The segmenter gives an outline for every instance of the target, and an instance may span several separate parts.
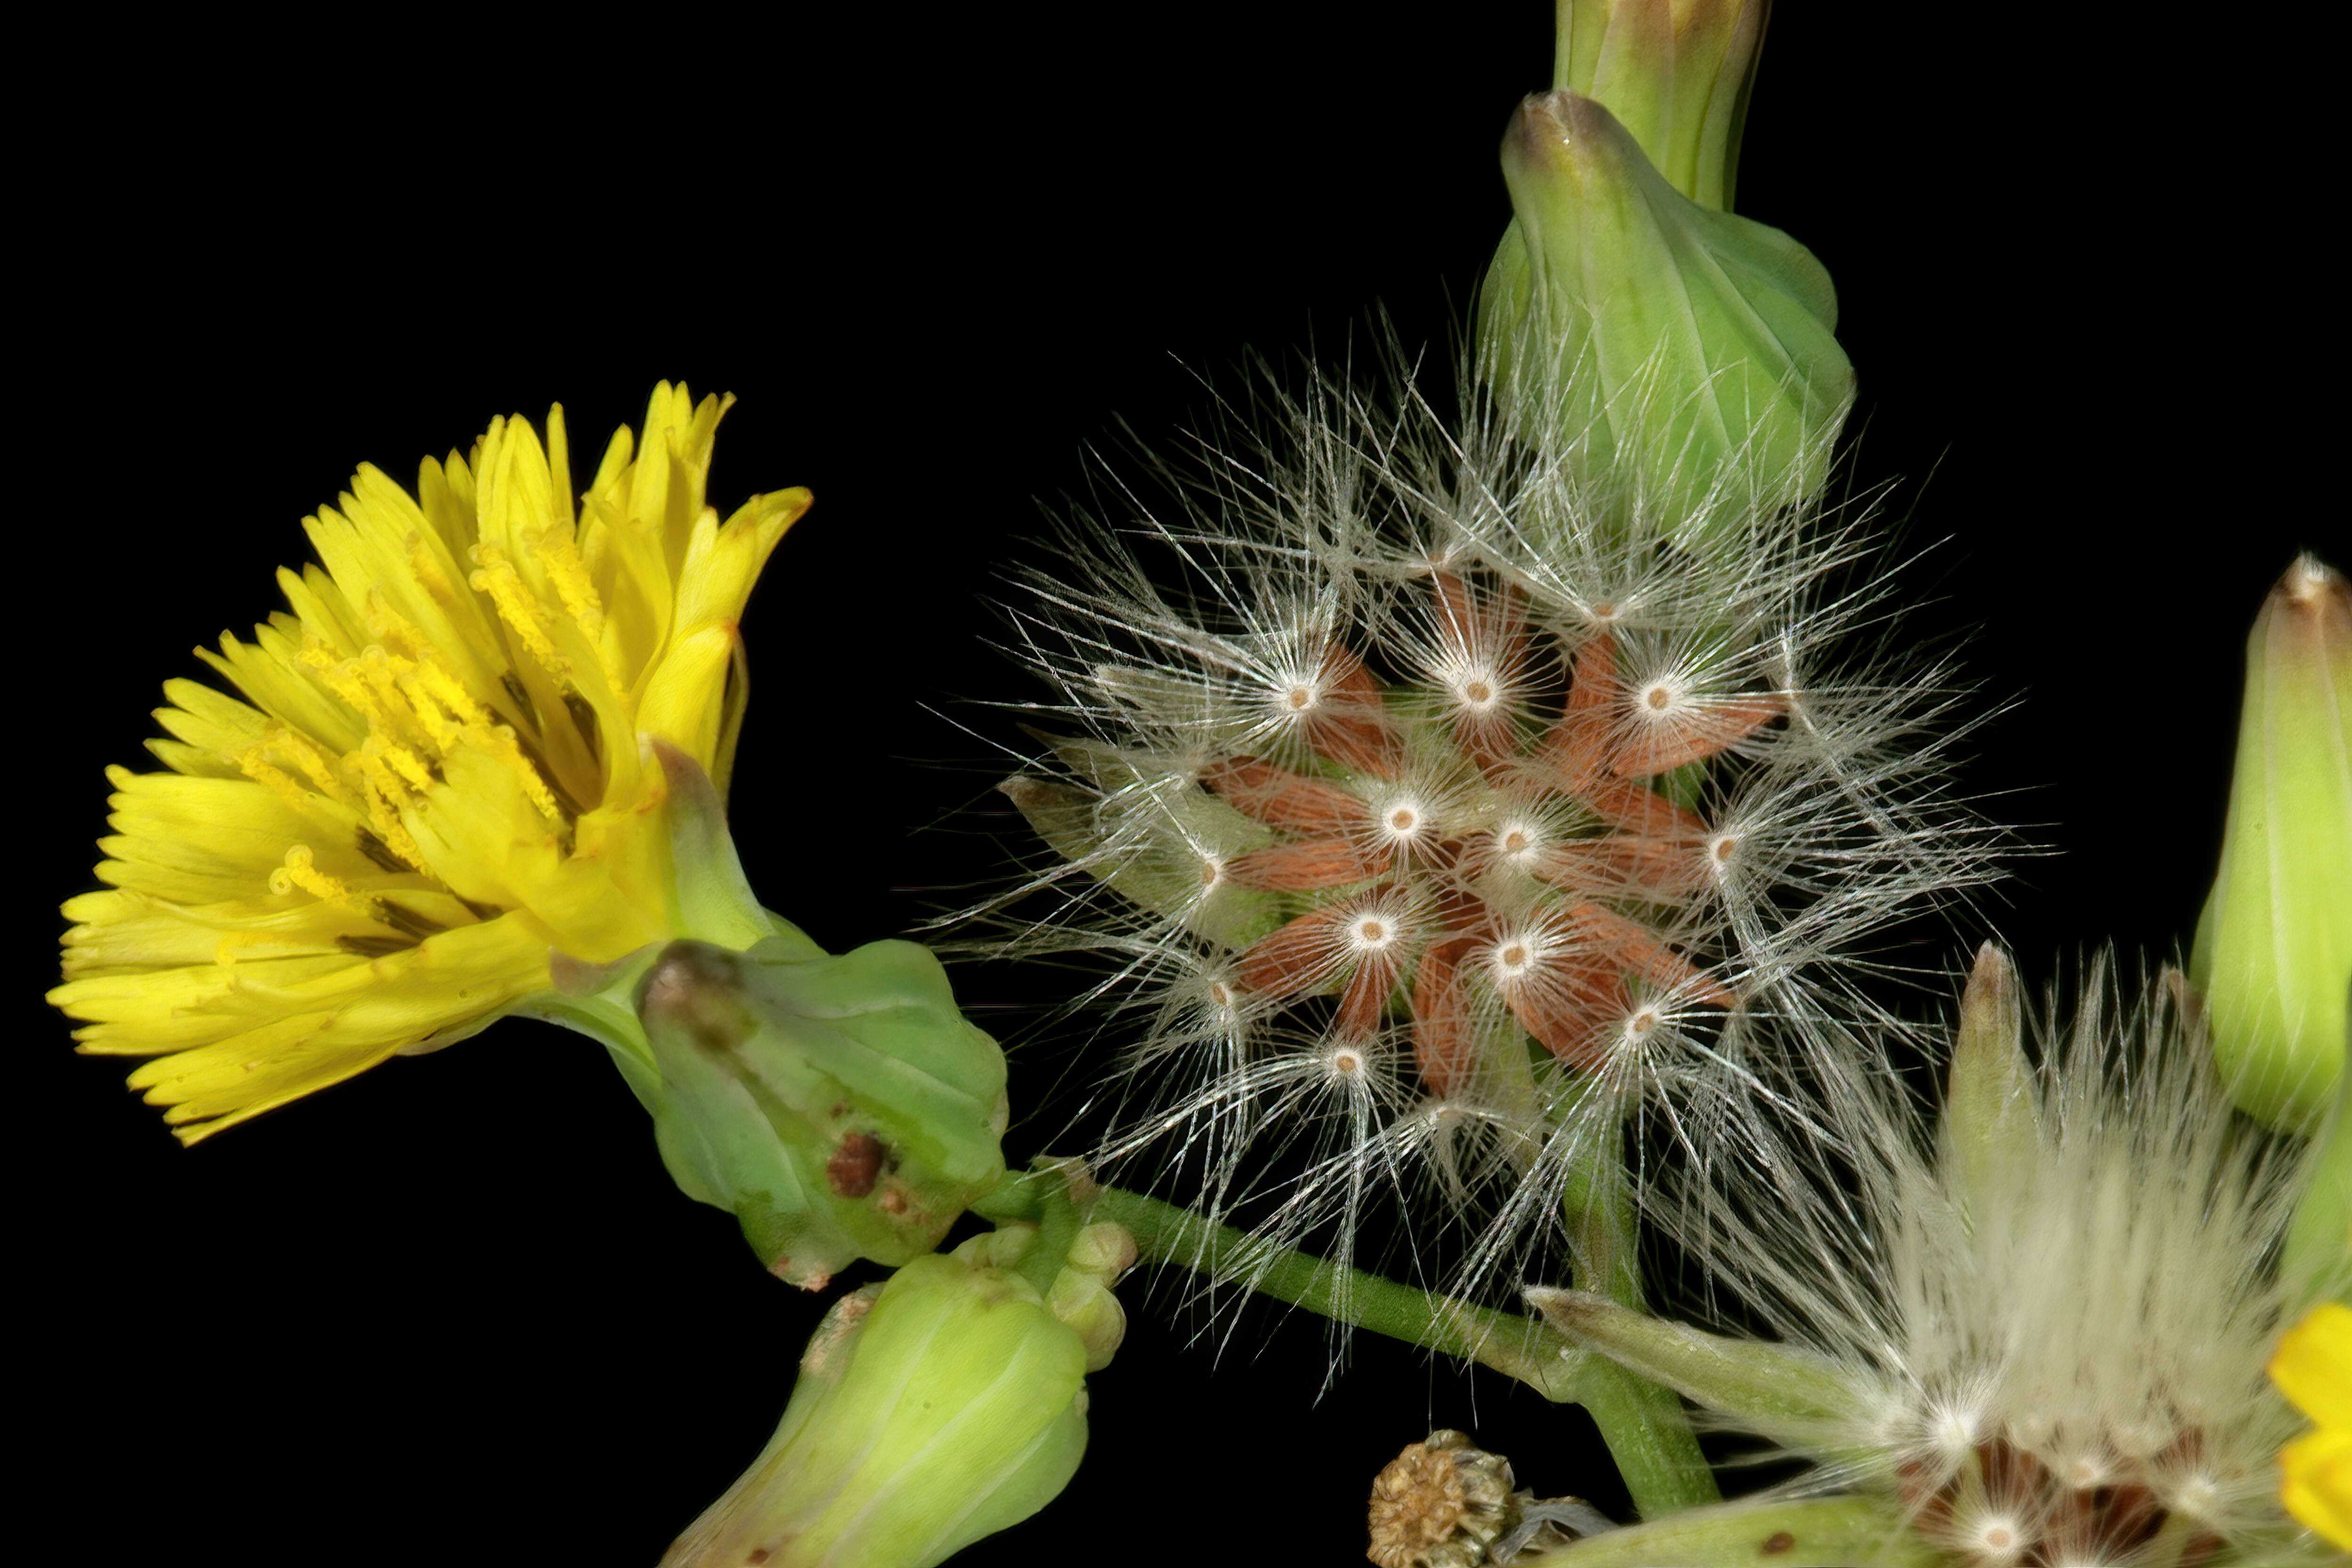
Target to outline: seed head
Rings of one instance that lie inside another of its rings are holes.
[[[1715,488],[1714,514],[1628,531],[1625,506],[1591,507],[1590,469],[1568,473],[1467,394],[1472,426],[1456,437],[1415,396],[1383,411],[1333,384],[1277,407],[1281,437],[1230,444],[1173,515],[1134,507],[1129,547],[1075,526],[1013,615],[1059,700],[1041,710],[1050,754],[1003,790],[1059,860],[1024,889],[1061,901],[1021,926],[1011,951],[1108,954],[1113,971],[1093,993],[1140,1036],[1114,1087],[1107,1161],[1203,1191],[1216,1216],[1346,1258],[1372,1203],[1436,1192],[1468,1228],[1458,1283],[1496,1276],[1559,1216],[1564,1184],[1640,1107],[1664,1108],[1678,1140],[1783,1076],[1853,1009],[1839,974],[1892,915],[1983,876],[1980,844],[1934,802],[1938,743],[1906,743],[1942,702],[1933,674],[1835,670],[1825,652],[1864,608],[1823,584],[1860,549],[1853,531],[1735,483]]]
[[[1880,1498],[1911,1540],[1959,1564],[2318,1560],[2280,1500],[2279,1455],[2299,1423],[2263,1374],[2282,1331],[2313,1289],[2341,1288],[2278,1267],[2280,1242],[2316,1167],[2299,1139],[2262,1136],[2234,1117],[2203,1043],[2165,995],[2115,1019],[2096,977],[2073,1026],[2028,1061],[2009,963],[1988,946],[1970,981],[1942,1125],[1931,1132],[1898,1096],[1854,1080],[1832,1091],[1876,1109],[1881,1129],[1826,1167],[1718,1160],[1701,1192],[1681,1191],[1657,1211],[1673,1225],[1705,1208],[1717,1223],[1684,1232],[1709,1261],[1717,1286],[1761,1319],[1759,1340],[1720,1338],[1654,1321],[1582,1292],[1533,1291],[1530,1299],[1562,1332],[1677,1388],[1722,1419],[1818,1463],[1798,1489]]]

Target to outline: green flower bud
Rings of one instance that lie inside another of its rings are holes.
[[[2250,634],[2244,700],[2221,865],[2199,924],[2190,963],[2190,981],[2204,1000],[2216,1058],[2244,1111],[2268,1123],[2310,1131],[2332,1102],[2347,1053],[2347,987],[2352,987],[2352,588],[2339,574],[2305,554],[2270,594]]]
[[[976,1540],[1024,1520],[1056,1496],[1076,1471],[1086,1445],[1087,1347],[1080,1333],[1058,1320],[1029,1280],[986,1259],[1007,1244],[983,1236],[950,1254],[918,1257],[886,1281],[839,1301],[811,1341],[782,1422],[751,1468],[670,1548],[663,1568],[929,1568]]]
[[[658,1147],[672,1176],[688,1195],[734,1212],[761,1260],[783,1279],[814,1289],[856,1258],[898,1266],[932,1249],[968,1205],[998,1184],[1003,1171],[1000,1140],[1008,1117],[1002,1049],[959,1013],[939,961],[926,949],[903,942],[877,942],[836,957],[818,954],[794,931],[740,952],[686,940],[664,947],[635,984],[635,999],[651,1063],[615,1054],[655,1120]]]
[[[1708,210],[1730,208],[1740,140],[1769,8],[1768,0],[1559,0],[1554,86],[1604,103],[1673,187]]]
[[[1835,339],[1836,296],[1825,268],[1784,232],[1695,203],[1656,170],[1633,135],[1603,104],[1570,89],[1526,99],[1505,138],[1502,161],[1516,215],[1491,267],[1478,302],[1479,351],[1485,374],[1524,432],[1552,446],[1567,479],[1617,513],[1608,523],[1649,531],[1806,500],[1825,484],[1831,448],[1853,394],[1853,368]]]

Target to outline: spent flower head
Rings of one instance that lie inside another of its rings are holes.
[[[2318,1276],[2278,1267],[2279,1248],[2315,1169],[2306,1145],[2247,1127],[2168,994],[2115,1017],[2095,976],[2078,1016],[2031,1062],[2009,962],[1988,946],[1969,982],[1941,1126],[1925,1127],[1906,1098],[1853,1076],[1821,1086],[1879,1128],[1828,1161],[1792,1165],[1777,1151],[1722,1161],[1657,1205],[1765,1331],[1751,1341],[1664,1322],[1580,1291],[1531,1290],[1529,1300],[1570,1342],[1605,1353],[1816,1467],[1774,1500],[1727,1506],[1709,1552],[1683,1542],[1677,1562],[1731,1561],[1766,1508],[1786,1527],[1808,1514],[1788,1498],[1820,1498],[1853,1554],[1810,1561],[1983,1564],[2322,1561],[2324,1555],[2281,1505],[2278,1456],[2301,1426],[2263,1371],[2299,1304],[2352,1280],[2342,1256]],[[1638,1551],[1641,1526],[1615,1546]]]
[[[1809,506],[1761,502],[1741,471],[1629,505],[1642,474],[1564,465],[1465,390],[1472,423],[1458,437],[1413,395],[1383,407],[1334,384],[1274,405],[1281,436],[1226,450],[1169,514],[1134,503],[1129,545],[1075,531],[1016,615],[1027,649],[1061,694],[1038,714],[1049,761],[1003,787],[1059,860],[1030,887],[1064,901],[1012,946],[1108,955],[1114,973],[1094,992],[1142,1036],[1118,1074],[1108,1159],[1195,1184],[1216,1216],[1349,1255],[1374,1204],[1436,1192],[1475,1227],[1464,1275],[1489,1277],[1561,1215],[1562,1196],[1597,1161],[1615,1162],[1623,1117],[1656,1106],[1693,1157],[1705,1158],[1704,1124],[1777,1081],[1854,1002],[1843,980],[1881,925],[1921,899],[1982,876],[1979,845],[1932,821],[1938,743],[1917,733],[1941,702],[1933,675],[1839,666],[1828,651],[1867,611],[1829,584],[1862,544]]]
[[[242,698],[177,679],[152,748],[170,772],[109,771],[116,790],[99,891],[68,900],[62,984],[49,999],[77,1019],[82,1051],[155,1058],[130,1078],[188,1142],[406,1052],[461,1039],[551,984],[551,952],[600,963],[684,930],[680,910],[713,868],[673,857],[667,807],[677,778],[705,775],[724,791],[746,689],[737,621],[765,557],[811,500],[803,489],[754,497],[723,523],[703,499],[714,436],[727,402],[663,384],[652,395],[641,443],[622,428],[606,447],[577,511],[562,410],[551,411],[544,442],[520,417],[495,420],[468,457],[423,462],[415,495],[368,466],[339,505],[305,521],[319,563],[278,574],[290,608],[203,658]],[[752,912],[739,931],[698,932],[748,945],[773,929]]]

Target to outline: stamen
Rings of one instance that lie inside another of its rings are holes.
[[[532,554],[554,588],[567,614],[577,623],[592,645],[600,637],[604,621],[604,610],[568,527],[551,527],[535,531],[530,538]]]
[[[356,847],[364,857],[385,871],[397,873],[419,868],[404,862],[394,853],[383,837],[370,828],[361,827],[355,834]]]
[[[317,791],[346,807],[357,808],[358,799],[336,771],[332,758],[308,735],[289,726],[274,725],[265,734],[260,745],[295,764]]]
[[[457,588],[442,569],[438,553],[428,548],[421,532],[412,531],[405,538],[407,565],[418,582],[431,596],[447,607],[456,608],[459,603]]]
[[[420,660],[416,675],[417,681],[460,727],[488,721],[490,716],[462,682],[452,673],[438,657]]]
[[[308,812],[311,807],[308,794],[295,780],[262,758],[262,745],[257,744],[244,749],[237,754],[236,762],[246,776],[265,786],[274,795],[299,811]]]
[[[336,946],[356,956],[372,960],[413,949],[417,943],[404,937],[345,934],[336,938]]]
[[[376,919],[417,942],[447,930],[444,924],[389,899],[379,898],[373,901],[373,907]]]
[[[526,797],[547,821],[560,828],[571,826],[543,775],[524,754],[514,730],[503,724],[470,729],[466,738],[468,743],[490,754],[507,767],[521,787]]]
[[[339,900],[346,897],[348,889],[341,880],[314,868],[313,853],[308,846],[297,844],[286,851],[282,867],[270,872],[268,881],[271,893],[283,896],[298,888],[321,901]]]
[[[472,546],[469,554],[477,568],[468,578],[469,587],[490,597],[499,616],[541,668],[558,677],[568,673],[540,620],[537,602],[502,551],[485,542]]]

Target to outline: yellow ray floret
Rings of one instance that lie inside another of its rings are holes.
[[[2288,1445],[2281,1455],[2283,1500],[2293,1515],[2335,1546],[2352,1552],[2352,1309],[2329,1301],[2319,1306],[2284,1336],[2269,1369],[2273,1379],[2295,1406],[2316,1423],[2317,1430]]]
[[[545,442],[520,417],[495,420],[468,457],[423,462],[415,495],[364,466],[339,504],[304,521],[318,563],[278,574],[290,610],[201,656],[244,700],[189,680],[170,681],[154,752],[172,772],[141,774],[117,767],[99,891],[68,901],[63,984],[49,999],[78,1020],[81,1051],[155,1058],[131,1077],[186,1142],[351,1076],[397,1052],[460,1038],[548,984],[551,952],[604,963],[673,933],[664,771],[643,748],[657,738],[692,757],[724,792],[744,695],[737,621],[765,558],[811,499],[798,489],[754,498],[722,523],[703,500],[714,435],[728,401],[663,384],[653,393],[640,445],[617,431],[575,513],[562,409],[550,412]]]

